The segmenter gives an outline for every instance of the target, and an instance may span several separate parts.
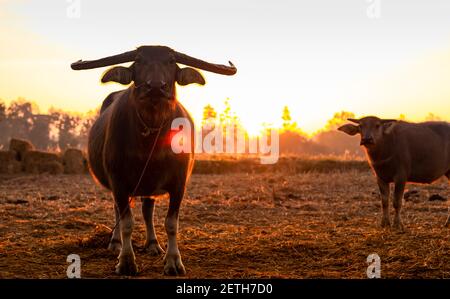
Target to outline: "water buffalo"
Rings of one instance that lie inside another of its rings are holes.
[[[445,122],[433,122],[413,123],[388,119],[382,119],[372,116],[359,119],[347,119],[356,124],[345,124],[337,129],[350,135],[361,134],[361,145],[365,148],[369,162],[376,175],[379,188],[381,194],[383,215],[381,223],[382,227],[390,226],[389,207],[390,183],[395,184],[393,205],[395,209],[394,227],[403,231],[403,227],[400,214],[405,186],[406,182],[419,183],[431,183],[444,175],[450,179],[450,124]],[[450,224],[450,214],[446,222],[445,227]]]
[[[91,128],[88,141],[88,161],[91,174],[100,184],[112,191],[115,202],[116,225],[109,246],[112,250],[120,250],[119,261],[116,267],[116,273],[123,275],[135,275],[137,271],[131,237],[134,222],[129,203],[129,197],[139,197],[143,199],[142,210],[147,231],[145,246],[151,254],[159,254],[164,253],[157,240],[153,225],[154,196],[168,193],[170,198],[169,207],[165,222],[165,226],[168,237],[168,245],[164,260],[164,273],[168,275],[184,275],[185,270],[177,244],[178,216],[180,206],[193,165],[194,141],[191,135],[191,151],[176,154],[171,150],[170,141],[172,120],[182,117],[188,120],[193,128],[193,123],[187,111],[176,99],[175,84],[186,85],[193,83],[204,85],[206,81],[197,70],[188,67],[180,68],[177,63],[224,75],[232,75],[236,73],[236,69],[230,61],[230,66],[212,64],[175,51],[165,46],[141,46],[135,50],[91,61],[77,61],[70,66],[75,70],[89,69],[129,62],[133,62],[130,67],[116,66],[106,71],[100,81],[105,82],[115,82],[125,85],[131,84],[127,89],[112,93],[104,100],[100,115]]]

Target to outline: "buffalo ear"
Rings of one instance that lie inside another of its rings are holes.
[[[183,86],[186,85],[193,83],[198,83],[196,84],[204,85],[205,84],[205,80],[201,74],[196,70],[192,68],[186,67],[187,68],[178,69],[177,76],[176,80],[178,84]]]
[[[358,126],[351,124],[346,124],[338,128],[338,130],[342,131],[347,134],[352,136],[355,135],[360,132],[359,126]]]
[[[386,134],[390,134],[393,130],[397,122],[397,120],[382,120],[383,130],[384,133]]]
[[[133,80],[133,73],[129,68],[120,66],[118,66],[109,69],[105,72],[101,80],[102,83],[111,82],[116,82],[121,84],[126,85],[130,84]]]

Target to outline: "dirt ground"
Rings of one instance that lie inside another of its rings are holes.
[[[366,278],[366,257],[375,252],[381,257],[381,275],[385,278],[450,278],[450,228],[442,228],[447,216],[449,203],[445,201],[428,201],[429,196],[435,194],[450,199],[450,187],[445,179],[428,186],[409,186],[409,190],[417,190],[405,200],[403,215],[406,232],[402,233],[379,227],[381,207],[374,177],[370,171],[348,171],[344,172],[298,174],[276,173],[250,174],[241,173],[225,174],[196,174],[192,176],[180,215],[179,245],[188,278]],[[0,175],[0,278],[66,278],[67,260],[69,254],[78,254],[81,258],[81,275],[85,278],[118,278],[113,272],[117,256],[106,249],[111,228],[114,224],[113,202],[109,193],[95,184],[89,175]],[[163,257],[150,257],[143,250],[145,232],[138,200],[133,210],[136,221],[133,237],[140,278],[163,278]],[[161,199],[156,205],[156,230],[163,249],[167,240],[163,226],[168,200]]]

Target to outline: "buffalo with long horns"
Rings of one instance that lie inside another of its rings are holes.
[[[100,81],[105,82],[115,82],[125,85],[131,84],[127,89],[112,93],[104,100],[99,118],[95,122],[90,130],[88,144],[88,160],[91,173],[100,184],[112,191],[115,202],[114,206],[116,223],[109,246],[110,249],[120,251],[116,273],[123,275],[135,275],[137,271],[131,237],[134,222],[129,202],[130,197],[142,197],[142,210],[147,231],[145,247],[151,254],[162,254],[163,250],[158,242],[153,225],[153,216],[155,196],[168,193],[170,198],[168,211],[165,221],[165,227],[168,237],[168,245],[164,260],[164,273],[168,275],[184,275],[185,270],[177,244],[179,210],[193,165],[194,143],[191,135],[191,151],[176,154],[170,149],[171,122],[177,118],[186,118],[193,128],[193,123],[187,111],[176,99],[175,84],[186,85],[193,83],[204,85],[206,81],[198,71],[190,67],[180,68],[177,63],[224,75],[234,75],[237,70],[230,61],[230,66],[214,64],[180,53],[163,46],[141,46],[135,50],[92,61],[77,61],[70,66],[75,70],[82,70],[114,65],[133,61],[130,67],[116,66],[106,71]]]

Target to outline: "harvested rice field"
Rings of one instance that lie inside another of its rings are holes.
[[[409,185],[403,211],[404,232],[380,228],[381,206],[373,173],[365,169],[297,173],[290,171],[251,173],[242,172],[193,174],[180,213],[179,245],[188,278],[366,278],[367,256],[376,252],[381,258],[381,277],[386,278],[450,278],[450,228],[443,228],[448,212],[448,204],[445,199],[450,198],[450,188],[445,178],[432,185]],[[78,254],[81,259],[81,277],[86,278],[117,278],[114,269],[118,255],[108,251],[107,247],[114,221],[113,201],[109,192],[96,185],[89,175],[14,174],[0,176],[0,278],[66,278],[68,254]],[[145,231],[141,210],[141,203],[137,200],[133,209],[135,220],[133,240],[139,272],[137,278],[163,278],[163,256],[152,257],[143,250]],[[168,204],[168,199],[159,199],[156,204],[155,227],[161,246],[165,248],[167,240],[163,223]]]

